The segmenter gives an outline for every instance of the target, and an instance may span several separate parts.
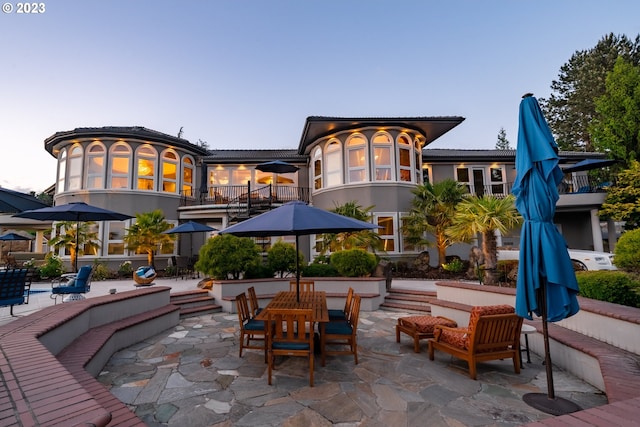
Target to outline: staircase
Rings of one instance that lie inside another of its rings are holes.
[[[386,297],[384,302],[380,305],[380,309],[391,311],[398,311],[425,314],[430,314],[431,310],[430,301],[437,298],[435,291],[425,291],[402,289],[391,289]]]
[[[180,307],[180,318],[192,317],[207,314],[218,312],[222,312],[222,307],[215,303],[215,298],[209,294],[209,291],[205,289],[196,289],[187,291],[174,293],[170,293],[170,303],[179,307]]]

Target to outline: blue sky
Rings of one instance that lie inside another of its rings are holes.
[[[500,128],[504,128],[513,148],[516,144],[518,106],[522,94],[532,92],[538,97],[549,97],[551,81],[557,78],[561,67],[576,51],[593,48],[608,32],[633,38],[640,33],[640,2],[632,0],[606,2],[590,0],[489,1],[294,0],[286,1],[114,0],[48,0],[44,14],[0,13],[1,66],[0,115],[0,186],[21,191],[40,191],[54,183],[56,162],[44,149],[44,140],[56,132],[92,126],[142,126],[176,136],[182,126],[183,136],[192,142],[207,141],[210,148],[296,148],[307,116],[373,117],[394,116],[466,116],[465,122],[432,144],[432,148],[494,148]]]

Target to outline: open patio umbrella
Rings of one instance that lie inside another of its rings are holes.
[[[296,263],[296,293],[299,301],[299,292],[300,270],[298,252],[299,236],[304,235],[378,229],[379,226],[310,206],[300,201],[291,201],[277,208],[224,229],[219,233],[248,237],[263,237],[291,235],[295,236]]]
[[[72,202],[67,204],[26,211],[13,215],[16,217],[34,219],[44,221],[75,221],[79,226],[79,222],[94,221],[122,221],[133,217],[129,215],[119,213],[81,202]],[[77,261],[78,257],[76,256],[73,268],[77,272]],[[76,250],[78,247],[78,234],[76,231]]]
[[[28,210],[43,208],[50,206],[29,194],[22,193],[4,188],[0,188],[0,212],[5,213],[16,213]]]
[[[199,232],[206,232],[217,231],[217,229],[203,224],[192,221],[187,222],[163,232],[163,234],[183,234],[187,233],[189,234]],[[193,239],[191,236],[191,256],[193,256]]]
[[[299,169],[298,167],[290,163],[278,160],[274,160],[258,164],[258,165],[254,168],[263,172],[269,172],[278,174],[287,173],[292,173],[298,171]]]
[[[558,196],[557,186],[564,176],[558,165],[557,146],[536,99],[528,93],[521,102],[519,116],[519,128],[516,155],[516,176],[512,192],[516,197],[516,207],[524,218],[521,234],[516,296],[516,313],[520,316],[532,320],[532,313],[542,317],[548,389],[548,396],[541,393],[528,393],[523,396],[524,401],[535,408],[551,414],[558,415],[578,411],[579,407],[572,402],[555,396],[549,345],[547,322],[557,322],[580,311],[576,296],[579,290],[565,241],[553,222]]]
[[[24,236],[20,234],[12,232],[10,232],[0,236],[0,241],[9,241],[9,253],[11,252],[12,244],[13,241],[18,241],[33,240],[33,238],[31,237]]]
[[[563,169],[563,173],[566,173],[591,170],[613,165],[618,162],[612,159],[585,159]]]

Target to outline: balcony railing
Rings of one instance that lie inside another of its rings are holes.
[[[612,184],[609,182],[602,182],[594,179],[586,175],[582,175],[574,176],[566,175],[565,178],[558,187],[558,192],[560,195],[569,194],[575,194],[599,192],[605,191],[606,188]],[[513,182],[485,185],[479,188],[473,187],[470,188],[470,193],[480,196],[487,194],[500,198],[505,197],[510,194],[513,186]]]
[[[215,205],[221,207],[226,207],[230,204],[261,202],[267,201],[271,203],[281,204],[289,201],[300,200],[309,203],[310,188],[275,185],[268,185],[254,189],[248,184],[244,185],[212,186],[201,190],[200,187],[192,192],[182,192],[180,206]]]

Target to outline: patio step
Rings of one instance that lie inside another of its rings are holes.
[[[395,289],[393,289],[388,292],[384,302],[380,306],[381,309],[389,311],[406,311],[424,314],[429,314],[431,310],[430,302],[437,298],[436,292],[430,291]]]
[[[170,294],[170,303],[179,307],[180,309],[180,318],[192,317],[222,311],[222,306],[216,303],[214,297],[210,295],[208,290],[202,289],[196,289],[194,290],[185,291]]]

